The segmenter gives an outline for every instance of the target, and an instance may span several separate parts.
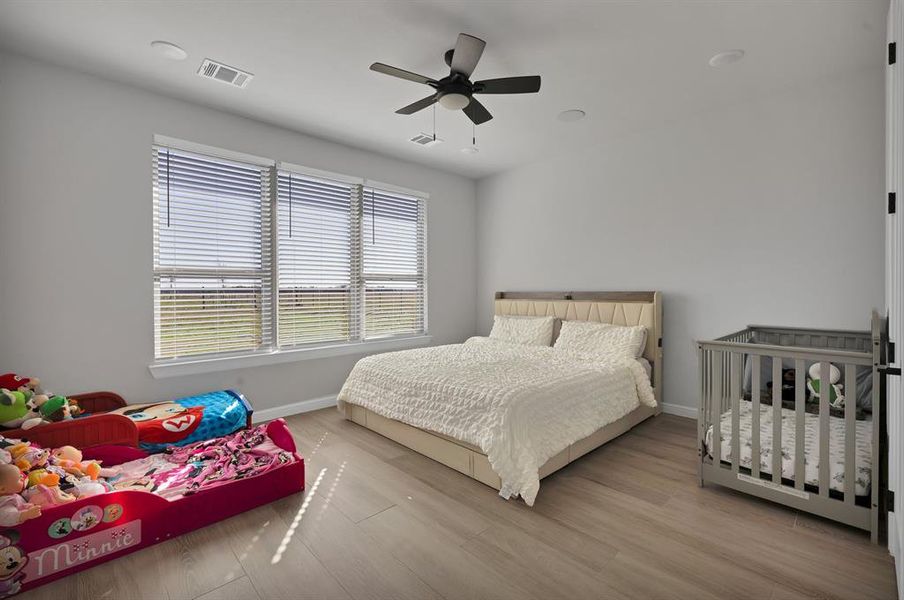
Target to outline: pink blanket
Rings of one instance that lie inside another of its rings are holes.
[[[185,447],[169,447],[164,452],[102,470],[102,474],[116,490],[143,490],[153,492],[165,498],[172,499],[191,494],[201,490],[263,473],[271,469],[294,461],[293,455],[279,448],[267,435],[265,424],[219,438],[195,443]]]

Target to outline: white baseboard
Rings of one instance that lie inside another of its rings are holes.
[[[335,394],[321,397],[305,400],[270,408],[259,410],[255,410],[253,414],[253,422],[258,423],[302,413],[308,412],[336,405],[337,398]]]
[[[900,541],[895,514],[893,511],[889,511],[887,517],[888,539],[888,549],[890,554],[897,559],[900,549]]]
[[[695,407],[691,407],[677,404],[663,403],[662,406],[664,413],[694,419],[696,419],[698,415],[698,409]]]

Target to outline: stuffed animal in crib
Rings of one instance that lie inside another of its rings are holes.
[[[13,527],[19,525],[27,520],[40,517],[42,507],[23,498],[20,494],[24,489],[26,480],[23,473],[14,464],[0,464],[0,526],[7,527]]]
[[[808,375],[807,388],[813,398],[818,400],[821,396],[821,392],[824,387],[828,387],[829,391],[829,404],[834,408],[842,408],[844,404],[843,386],[839,383],[841,376],[841,372],[839,368],[832,364],[829,365],[829,379],[828,386],[823,386],[821,380],[821,363],[817,363],[812,364],[808,371]]]
[[[782,368],[781,393],[781,397],[783,401],[793,401],[795,398],[795,369],[786,369]],[[766,385],[768,397],[772,398],[772,392],[773,382],[769,380]]]

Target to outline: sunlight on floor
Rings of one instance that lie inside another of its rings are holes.
[[[248,556],[251,550],[256,544],[260,538],[262,533],[269,525],[271,521],[267,520],[259,528],[249,543],[238,558],[240,562],[241,561],[245,560]]]
[[[326,472],[327,468],[321,470],[290,525],[279,546],[276,552],[271,559],[271,564],[275,564],[279,563],[299,524]]]
[[[309,454],[309,458],[314,456],[317,452],[323,443],[326,437],[328,436],[329,432],[324,432],[313,448]]]

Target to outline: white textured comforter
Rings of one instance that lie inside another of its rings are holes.
[[[506,498],[520,495],[529,506],[533,504],[539,488],[538,468],[558,452],[634,410],[641,403],[655,408],[656,403],[648,377],[638,360],[619,358],[602,361],[579,359],[555,348],[514,344],[475,336],[463,344],[450,345],[381,354],[362,358],[354,367],[338,396],[340,410],[347,403],[362,406],[380,415],[458,439],[481,448],[503,483],[499,494]]]

